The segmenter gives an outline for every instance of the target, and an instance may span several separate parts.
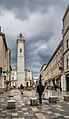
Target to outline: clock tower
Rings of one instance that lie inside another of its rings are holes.
[[[21,87],[20,86],[22,83],[24,87],[25,85],[25,67],[24,54],[24,45],[25,41],[24,38],[20,32],[20,35],[17,39],[17,87]]]

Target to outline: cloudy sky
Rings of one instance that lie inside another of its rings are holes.
[[[16,66],[16,40],[18,35],[19,37],[20,31],[23,35],[25,40],[25,65],[26,69],[32,70],[33,72],[33,76],[38,76],[39,72],[40,74],[40,69],[42,64],[47,64],[52,55],[60,41],[62,40],[61,30],[62,28],[62,20],[63,16],[68,4],[69,4],[69,0],[0,0],[0,24],[2,27],[2,32],[4,32],[5,33],[8,46],[11,50],[11,60],[12,66]]]

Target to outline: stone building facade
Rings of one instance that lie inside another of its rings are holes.
[[[48,87],[51,87],[52,88],[55,84],[58,85],[59,88],[61,85],[61,77],[63,69],[63,39],[59,44],[51,58],[46,66],[44,70],[46,70],[43,72],[45,72],[44,76],[45,74],[44,78],[45,76],[44,81],[45,82],[46,82]],[[42,75],[41,78],[42,79]],[[44,80],[42,80],[42,81],[43,81]]]
[[[10,74],[7,73],[8,70],[10,73],[11,59],[10,60],[11,55],[10,48],[9,50],[7,46],[5,34],[1,32],[1,27],[0,29],[0,86],[1,88],[5,88],[6,90],[7,85],[11,83],[9,82],[10,78]],[[8,80],[8,84],[7,82]]]
[[[69,4],[68,6],[63,17],[63,45],[64,51],[63,49],[64,61],[64,67],[63,78],[64,86],[64,90],[65,90],[69,91]]]
[[[63,38],[62,40],[57,47],[55,51],[49,61],[45,69],[45,82],[47,82],[47,85],[52,87],[56,84],[57,86],[62,88],[62,90],[67,91],[69,91],[69,4],[68,6],[63,17],[63,31],[62,29],[63,33]]]
[[[42,82],[44,83],[46,79],[46,70],[47,64],[43,64],[40,71]]]

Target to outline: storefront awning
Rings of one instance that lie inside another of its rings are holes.
[[[69,75],[69,71],[63,73],[66,75]]]
[[[56,76],[55,79],[57,79],[61,77],[61,74],[60,74]]]
[[[49,81],[47,82],[55,80],[55,78],[51,78],[47,80]]]

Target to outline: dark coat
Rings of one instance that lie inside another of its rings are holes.
[[[44,90],[44,86],[41,84],[40,83],[37,87],[37,91],[41,96]]]
[[[20,88],[21,90],[24,89],[23,85],[21,84]]]

